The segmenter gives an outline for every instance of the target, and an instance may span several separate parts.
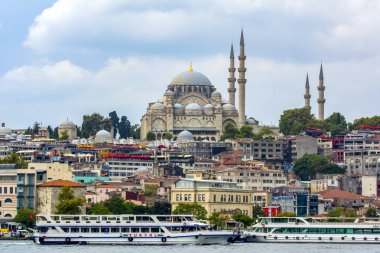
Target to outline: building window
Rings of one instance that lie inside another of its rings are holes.
[[[176,194],[176,201],[179,201],[179,194]]]
[[[202,201],[205,202],[205,194],[202,194]]]
[[[4,187],[4,194],[7,194],[7,187]]]

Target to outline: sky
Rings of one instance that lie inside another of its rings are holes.
[[[27,128],[37,121],[55,127],[67,118],[80,126],[83,115],[97,112],[107,117],[111,110],[128,117],[132,124],[139,123],[149,103],[161,99],[167,87],[176,75],[187,70],[191,62],[194,70],[205,74],[216,88],[227,98],[229,53],[232,42],[237,56],[241,29],[244,30],[246,61],[246,115],[257,119],[262,124],[275,126],[284,110],[302,107],[306,74],[309,73],[312,113],[317,115],[317,88],[320,64],[323,63],[326,91],[325,118],[335,112],[341,112],[349,122],[356,118],[378,115],[380,106],[379,92],[380,88],[380,1],[374,0],[201,0],[111,0],[41,0],[37,1],[3,0],[0,10],[0,121],[13,129]]]

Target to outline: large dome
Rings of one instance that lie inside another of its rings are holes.
[[[62,122],[62,123],[58,126],[62,128],[63,127],[76,127],[76,125],[72,122],[67,119],[67,120]]]
[[[200,105],[196,103],[191,103],[187,105],[186,104],[185,110],[200,110],[202,109]]]
[[[165,107],[162,103],[158,102],[156,103],[155,103],[152,105],[151,105],[150,109],[159,110],[164,110],[165,108]]]
[[[11,135],[12,133],[11,129],[7,127],[3,126],[0,126],[0,135],[4,136],[7,135]]]
[[[186,130],[185,130],[183,131],[182,131],[178,134],[177,139],[180,140],[193,140],[193,136],[192,133]]]
[[[101,130],[97,132],[95,138],[103,138],[105,139],[112,138],[111,133],[106,130]]]
[[[181,73],[175,77],[174,78],[171,82],[171,85],[189,85],[208,86],[212,86],[212,85],[209,79],[203,74],[199,72],[194,71],[190,70],[192,71],[186,71]]]

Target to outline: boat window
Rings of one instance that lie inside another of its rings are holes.
[[[110,229],[108,228],[103,228],[102,226],[101,231],[103,233],[109,233]]]
[[[45,233],[50,229],[47,227],[38,227],[38,232]]]
[[[309,230],[308,228],[300,228],[300,233],[303,234],[308,234]]]
[[[354,229],[354,234],[363,234],[363,229]]]
[[[187,227],[187,231],[191,232],[196,230],[196,227]],[[201,228],[202,230],[202,227]]]
[[[345,229],[343,228],[336,228],[336,233],[339,234],[344,234],[345,233]]]
[[[318,234],[318,228],[309,228],[308,230],[309,232],[307,233],[312,234]]]
[[[149,233],[149,228],[147,227],[142,227],[141,229],[141,233]]]
[[[98,227],[92,227],[91,229],[91,233],[99,233],[99,231],[100,231]]]
[[[166,217],[160,216],[157,217],[158,221],[166,221]]]
[[[371,234],[372,233],[372,229],[363,229],[363,233],[366,234]]]
[[[380,234],[380,229],[374,229],[371,231],[375,234]]]
[[[69,228],[65,227],[63,227],[62,230],[67,233],[69,232]]]
[[[151,233],[159,233],[160,229],[157,227],[152,227],[151,229]]]
[[[188,221],[193,221],[192,217],[191,216],[187,216],[184,218]]]
[[[179,232],[180,232],[181,228],[179,227],[173,227],[172,226],[171,231],[176,233]]]
[[[82,233],[89,233],[89,231],[90,229],[86,227],[82,227],[81,230]]]
[[[120,228],[116,227],[112,227],[111,230],[112,233],[119,233],[120,232]]]
[[[290,233],[299,233],[299,229],[297,228],[290,228]]]
[[[336,232],[335,228],[327,228],[326,230],[327,234],[335,234]]]
[[[71,228],[71,233],[79,233],[80,229],[76,227],[72,227],[74,228]]]
[[[129,233],[130,232],[130,228],[128,227],[122,227],[121,230],[122,233]]]
[[[353,230],[355,229],[350,228],[346,228],[345,231],[346,234],[352,234],[355,232]]]
[[[326,228],[318,228],[318,233],[321,234],[326,234]]]
[[[140,228],[136,227],[132,227],[131,230],[132,233],[139,233],[140,232]]]

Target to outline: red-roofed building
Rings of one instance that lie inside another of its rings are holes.
[[[322,191],[317,194],[320,196],[320,200],[325,203],[325,207],[328,209],[331,207],[341,207],[352,208],[357,209],[357,210],[366,206],[369,206],[373,199],[369,197],[340,190],[336,189],[329,189],[331,190]],[[329,210],[324,210],[327,211]]]
[[[37,213],[44,214],[54,214],[56,211],[56,206],[58,203],[58,196],[63,187],[68,186],[71,188],[75,196],[77,196],[85,198],[86,194],[86,185],[79,183],[74,182],[67,180],[55,180],[53,181],[45,182],[37,185]],[[85,214],[85,205],[81,207],[82,214]]]

